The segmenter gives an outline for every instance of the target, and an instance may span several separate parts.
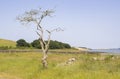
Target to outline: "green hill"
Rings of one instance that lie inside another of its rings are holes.
[[[4,39],[0,39],[0,47],[8,46],[9,47],[16,47],[16,42],[14,41]]]

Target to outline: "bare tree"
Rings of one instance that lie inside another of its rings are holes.
[[[51,30],[47,30],[43,29],[43,26],[41,24],[42,20],[48,16],[51,16],[52,12],[53,13],[55,12],[52,10],[43,10],[45,11],[41,10],[41,8],[37,9],[31,10],[27,12],[26,12],[22,15],[17,17],[17,21],[18,19],[21,23],[26,24],[33,22],[31,23],[35,24],[36,28],[36,32],[39,37],[39,42],[40,42],[43,54],[42,61],[43,67],[46,68],[48,64],[47,61],[47,60],[48,54],[47,56],[49,47],[51,37],[51,33],[55,31],[62,31],[62,29],[60,28],[55,29]],[[46,43],[44,37],[44,36],[44,32],[47,32],[48,34],[48,38]]]

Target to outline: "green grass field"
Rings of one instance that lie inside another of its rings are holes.
[[[0,53],[0,79],[120,79],[120,56],[103,55],[91,54],[51,54],[50,52],[48,59],[49,64],[47,69],[45,69],[42,67],[41,60],[42,54],[33,52],[29,53]],[[73,57],[76,58],[76,61],[70,64],[65,64],[66,61],[69,61],[67,60]],[[93,60],[93,56],[94,57],[100,58],[103,57],[106,59],[102,60]]]
[[[0,47],[6,46],[11,47],[16,47],[16,42],[10,40],[0,39]]]

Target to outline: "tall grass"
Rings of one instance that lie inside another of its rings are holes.
[[[116,58],[112,59],[109,55],[102,56],[108,58],[104,60],[94,60],[91,58],[96,57],[101,57],[101,55],[91,54],[51,54],[50,52],[48,59],[49,65],[47,69],[43,69],[41,62],[41,58],[42,54],[40,53],[36,53],[33,52],[29,53],[0,53],[0,78],[13,79],[120,79],[120,56],[113,56]],[[65,64],[66,60],[67,62],[69,58],[73,58],[72,57],[76,58],[76,61],[71,64]]]

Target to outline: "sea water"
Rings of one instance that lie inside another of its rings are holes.
[[[114,54],[120,54],[120,49],[92,49],[88,51],[93,52],[101,52]]]

